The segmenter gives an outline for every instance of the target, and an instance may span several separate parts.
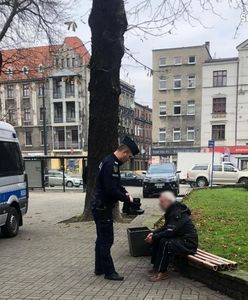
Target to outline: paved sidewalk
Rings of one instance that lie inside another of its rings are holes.
[[[17,238],[11,239],[0,239],[0,266],[1,270],[0,283],[0,299],[94,299],[98,300],[102,299],[155,300],[160,299],[205,300],[230,299],[215,292],[196,282],[181,277],[177,274],[173,274],[170,280],[153,284],[149,282],[146,273],[149,263],[147,258],[133,258],[129,256],[126,235],[127,224],[116,224],[115,229],[115,244],[113,248],[113,254],[117,270],[126,277],[124,282],[110,282],[93,275],[95,227],[93,223],[58,224],[59,221],[80,213],[83,207],[83,194],[77,193],[43,193],[31,192],[29,213],[24,220],[25,224]],[[149,199],[143,203],[148,206],[154,205],[153,200]]]

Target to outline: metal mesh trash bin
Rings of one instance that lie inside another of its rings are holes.
[[[145,243],[145,239],[147,236],[151,231],[148,227],[138,227],[134,228],[128,228],[127,231],[129,247],[130,255],[135,257],[146,256],[150,256],[151,254],[151,247],[149,244]]]

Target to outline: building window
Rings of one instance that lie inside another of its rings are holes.
[[[212,125],[212,139],[218,141],[225,140],[225,125]]]
[[[38,68],[39,73],[44,73],[45,68],[41,63]]]
[[[74,78],[69,78],[66,82],[66,97],[70,97],[73,96],[74,98],[75,94],[75,89]]]
[[[64,68],[64,59],[62,57],[61,62],[61,68]]]
[[[173,140],[174,142],[178,142],[181,141],[181,129],[179,128],[174,128],[173,131]]]
[[[24,75],[28,75],[29,71],[28,67],[26,66],[25,65],[22,69],[22,71]]]
[[[212,113],[215,114],[225,114],[226,112],[226,98],[213,98],[213,108]]]
[[[159,83],[159,90],[166,90],[167,88],[167,81],[165,77],[161,77]]]
[[[174,89],[181,89],[181,76],[177,76],[175,77],[174,78]]]
[[[30,122],[31,120],[31,111],[28,107],[28,109],[24,109],[24,122]]]
[[[25,132],[25,145],[28,146],[32,146],[32,133],[30,131],[26,131],[28,132]]]
[[[13,68],[12,67],[8,67],[7,72],[8,77],[11,78],[13,77]]]
[[[30,91],[29,84],[23,84],[23,97],[29,97],[30,95]]]
[[[194,141],[195,139],[195,128],[193,127],[188,127],[187,130],[187,140],[190,141]]]
[[[14,124],[16,120],[16,110],[14,109],[8,109],[8,111],[7,115],[8,119],[7,118],[8,123]]]
[[[220,71],[214,71],[213,74],[213,86],[215,87],[226,86],[227,84],[227,72],[226,70],[222,70]]]
[[[188,59],[188,64],[195,64],[196,62],[196,56],[189,56]]]
[[[63,121],[63,107],[62,102],[55,102],[54,105],[54,122],[57,123],[62,123]]]
[[[166,59],[167,58],[163,57],[159,59],[159,66],[161,67],[166,66]]]
[[[73,56],[72,61],[72,67],[75,67],[76,66],[75,61],[76,63],[76,60]]]
[[[193,100],[189,100],[187,106],[187,115],[195,115],[195,101]]]
[[[40,107],[40,121],[43,121],[43,107]]]
[[[75,122],[75,102],[67,102],[66,105],[66,121],[69,122]]]
[[[57,79],[53,79],[53,98],[56,99],[60,99],[62,96],[62,79],[60,78],[55,78]]]
[[[67,58],[66,60],[66,64],[67,68],[70,68],[70,58]]]
[[[38,86],[38,96],[41,97],[43,96],[43,83],[39,83]]]
[[[194,75],[189,75],[188,78],[188,88],[195,88],[196,84],[196,76]]]
[[[59,58],[55,58],[55,64],[56,68],[59,68]]]
[[[173,114],[176,115],[181,115],[181,102],[179,101],[175,101],[174,103]]]
[[[178,57],[175,57],[174,60],[174,64],[177,65],[181,65],[182,63],[182,59],[179,55]]]
[[[159,131],[159,143],[164,143],[166,140],[166,129],[164,128],[160,128]]]
[[[159,116],[166,116],[166,102],[160,102],[159,105]]]
[[[7,85],[7,98],[12,98],[10,99],[14,98],[14,86],[12,85]]]

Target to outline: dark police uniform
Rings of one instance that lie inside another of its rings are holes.
[[[191,255],[195,254],[198,246],[198,237],[196,229],[190,217],[191,213],[187,206],[178,202],[174,202],[168,210],[165,215],[165,225],[159,229],[154,231],[153,236],[153,252],[151,261],[154,266],[154,269],[159,272],[166,272],[170,261],[175,255]]]
[[[96,225],[97,236],[95,248],[95,271],[96,275],[104,274],[107,276],[116,273],[113,261],[111,255],[111,249],[114,240],[113,225],[113,218],[112,211],[118,201],[129,203],[130,201],[129,197],[125,188],[121,186],[120,173],[120,169],[121,163],[114,154],[109,154],[100,164],[96,182],[95,192],[91,202],[92,211]],[[130,139],[126,137],[122,143],[129,147],[134,156],[139,152],[137,145]]]

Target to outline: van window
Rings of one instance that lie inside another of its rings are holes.
[[[194,170],[208,170],[208,166],[206,165],[196,165],[191,169]]]
[[[0,177],[8,176],[19,175],[23,174],[23,166],[20,152],[18,144],[14,142],[10,142],[0,141]]]

